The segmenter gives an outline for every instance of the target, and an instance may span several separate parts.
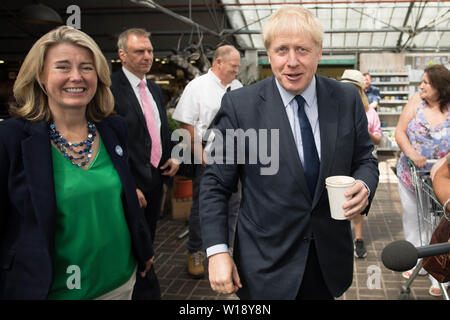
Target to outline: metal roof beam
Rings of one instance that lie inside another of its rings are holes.
[[[411,2],[408,8],[408,10],[405,16],[405,18],[403,24],[403,28],[405,28],[407,27],[407,23],[409,19],[411,13],[414,6],[414,2]],[[401,32],[397,41],[397,43],[396,45],[399,51],[401,49],[401,45],[402,39],[404,32],[405,31]]]
[[[195,27],[210,34],[212,34],[220,38],[220,34],[212,30],[211,29],[199,24],[188,18],[182,15],[180,15],[158,4],[152,0],[129,0],[134,3],[145,5],[151,8],[155,8],[162,12],[179,20]]]
[[[390,28],[374,29],[363,29],[359,28],[355,29],[344,29],[346,28],[332,29],[324,30],[324,33],[366,33],[389,32],[403,32],[410,33],[412,28],[406,27],[399,28],[397,27],[388,27]],[[261,34],[261,31],[257,30],[239,30],[225,29],[220,33],[225,34]],[[443,32],[450,31],[450,27],[429,27],[428,29],[422,31],[441,31]],[[152,35],[153,33],[156,31],[152,31]]]
[[[334,48],[326,47],[323,48],[323,56],[331,53],[334,55],[339,54],[353,54],[363,52],[396,52],[398,47],[392,46],[390,47],[332,47]],[[432,46],[432,47],[409,48],[404,52],[436,52],[436,47]],[[450,51],[450,46],[446,46],[438,48],[442,51]],[[263,55],[265,54],[266,50],[263,48],[256,48],[257,51]],[[243,50],[251,49],[253,48],[240,48]]]

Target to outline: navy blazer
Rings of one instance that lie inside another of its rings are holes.
[[[0,299],[46,299],[52,284],[53,274],[54,241],[57,215],[52,164],[51,147],[48,125],[45,121],[32,122],[21,119],[11,118],[0,123]],[[122,202],[132,241],[132,249],[138,263],[138,269],[143,270],[146,262],[154,255],[149,231],[138,203],[135,184],[127,163],[127,127],[125,121],[118,116],[111,116],[96,124],[98,131],[121,180],[123,188]],[[115,152],[116,146],[121,146],[123,154]]]
[[[359,94],[354,86],[316,75],[316,80],[321,146],[321,159],[319,177],[313,200],[310,195],[287,114],[273,76],[252,85],[224,94],[221,107],[215,118],[214,128],[220,130],[225,138],[225,129],[241,129],[245,132],[254,129],[268,129],[268,147],[264,154],[275,156],[279,149],[279,168],[277,174],[261,175],[261,169],[271,167],[259,155],[255,164],[249,163],[248,157],[245,164],[213,164],[207,167],[200,188],[200,211],[203,243],[205,248],[222,243],[227,243],[227,219],[226,200],[240,178],[242,185],[242,198],[239,212],[233,258],[237,266],[243,288],[236,292],[241,299],[294,299],[300,287],[308,255],[309,243],[313,236],[323,276],[330,292],[335,296],[339,296],[352,284],[353,266],[353,245],[350,222],[331,219],[324,178],[335,175],[348,175],[365,182],[371,191],[369,202],[373,199],[378,182],[377,160],[372,155],[373,145],[367,130],[367,120]],[[271,129],[278,130],[279,138],[273,150],[270,140],[273,136]],[[245,146],[246,155],[253,151],[251,147],[248,142]]]
[[[145,118],[142,109],[134,91],[124,72],[121,70],[112,74],[111,78],[112,82],[111,88],[115,101],[115,109],[119,115],[123,116],[127,121],[128,125],[129,139],[128,143],[129,151],[129,164],[137,186],[144,192],[148,192],[157,186],[159,179],[152,179],[152,167],[150,163],[150,157],[152,145]],[[167,116],[161,88],[151,80],[147,80],[147,86],[157,105],[161,122],[160,134],[162,146],[162,155],[160,165],[164,164],[171,156],[171,152],[175,143],[171,141],[171,134],[169,128]],[[170,178],[162,175],[163,181],[167,181]]]

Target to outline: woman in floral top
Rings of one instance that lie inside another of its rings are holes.
[[[444,65],[433,65],[425,68],[420,87],[420,93],[415,94],[404,108],[399,120],[396,131],[396,140],[402,152],[397,165],[397,175],[399,179],[398,188],[403,211],[403,227],[406,240],[417,246],[425,245],[421,241],[417,215],[416,199],[414,189],[411,182],[410,168],[407,162],[408,157],[421,170],[430,170],[432,164],[427,164],[427,159],[438,159],[444,157],[450,150],[450,72]],[[438,296],[442,294],[436,280],[430,276],[432,285],[429,291],[431,295]],[[412,270],[403,273],[404,278],[410,278]]]

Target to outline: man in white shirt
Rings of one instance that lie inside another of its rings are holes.
[[[240,54],[234,46],[225,45],[218,48],[215,52],[212,67],[207,73],[193,80],[186,86],[173,114],[173,118],[181,123],[181,128],[188,130],[191,138],[191,150],[197,158],[195,168],[195,175],[193,183],[193,202],[189,219],[189,238],[187,244],[188,254],[187,258],[188,272],[193,278],[200,278],[204,276],[204,268],[203,263],[204,255],[199,216],[199,185],[207,161],[205,148],[209,149],[209,144],[204,143],[200,151],[199,144],[194,144],[194,140],[201,141],[212,140],[207,138],[208,129],[220,107],[223,95],[228,91],[242,87],[241,83],[236,79],[240,64]],[[228,204],[231,229],[234,230],[239,201],[238,192],[234,192],[231,196]],[[228,243],[232,243],[233,232],[231,230]]]

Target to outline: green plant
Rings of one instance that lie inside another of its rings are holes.
[[[175,130],[180,128],[180,126],[179,122],[174,119],[173,119],[171,114],[168,114],[168,122],[169,128],[171,132],[174,132]]]

